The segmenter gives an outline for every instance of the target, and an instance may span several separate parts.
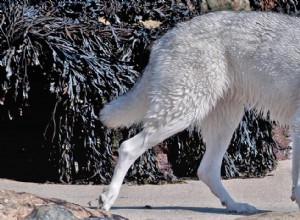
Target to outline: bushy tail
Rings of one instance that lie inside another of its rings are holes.
[[[147,88],[145,80],[140,80],[129,92],[121,96],[107,104],[100,112],[100,119],[105,126],[112,128],[116,128],[120,127],[127,126],[141,122],[144,117],[146,113],[147,103],[147,97],[146,92]]]

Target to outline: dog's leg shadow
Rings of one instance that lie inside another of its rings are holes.
[[[157,211],[162,210],[160,211],[175,210],[180,210],[189,212],[208,213],[212,214],[229,215],[237,215],[241,216],[242,215],[247,216],[259,214],[273,212],[269,210],[257,210],[257,213],[253,214],[245,213],[240,213],[228,212],[227,209],[223,208],[202,207],[184,206],[155,206],[145,205],[143,206],[115,206],[110,209],[113,210],[150,210]]]

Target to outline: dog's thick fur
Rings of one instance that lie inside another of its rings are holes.
[[[201,131],[207,147],[204,157],[198,170],[199,179],[206,183],[213,193],[230,212],[239,212],[252,213],[256,212],[256,208],[245,203],[238,203],[228,194],[221,182],[220,173],[221,161],[228,146],[233,132],[242,118],[244,107],[253,107],[264,113],[270,111],[270,117],[282,124],[290,127],[293,144],[293,176],[292,199],[300,203],[299,165],[300,157],[300,26],[300,19],[279,14],[258,12],[217,12],[200,16],[179,25],[167,33],[153,46],[149,62],[139,82],[126,94],[109,103],[101,112],[101,120],[107,127],[116,128],[122,126],[129,126],[134,123],[141,123],[143,128],[142,132],[122,143],[119,152],[119,158],[111,184],[102,193],[99,200],[102,208],[108,210],[116,200],[124,178],[128,169],[137,158],[148,149],[175,134],[189,127],[197,128]]]

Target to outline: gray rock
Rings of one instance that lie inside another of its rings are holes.
[[[90,219],[97,220],[128,220],[128,219],[118,215],[114,215],[108,212],[102,210],[89,208],[65,201],[64,200],[43,198],[32,194],[26,193],[20,193],[12,191],[6,190],[0,190],[0,220],[16,220],[20,219],[31,220],[67,220],[86,220]]]
[[[77,220],[80,218],[75,217],[73,213],[64,207],[60,205],[52,204],[54,205],[44,205],[36,207],[31,213],[31,214],[24,218],[24,220],[54,220],[52,219],[61,220],[66,220],[64,219],[73,220]]]

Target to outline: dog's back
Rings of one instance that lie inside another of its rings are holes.
[[[110,103],[101,113],[102,121],[107,125],[111,127],[128,126],[132,123],[138,123],[143,122],[145,128],[151,130],[162,125],[175,118],[182,117],[189,118],[191,126],[200,123],[203,119],[222,97],[227,94],[234,96],[245,103],[266,111],[271,110],[271,117],[286,124],[295,108],[299,98],[300,70],[300,19],[272,13],[240,12],[219,12],[200,16],[179,25],[165,35],[153,46],[149,63],[139,83],[126,95]]]

